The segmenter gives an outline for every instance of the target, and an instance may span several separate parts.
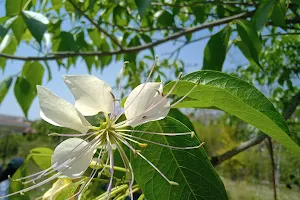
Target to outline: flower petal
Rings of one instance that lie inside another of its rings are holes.
[[[88,150],[83,149],[89,144],[85,141],[79,138],[69,138],[61,143],[55,148],[54,153],[52,157],[52,165],[56,164],[56,166],[52,168],[62,173],[64,175],[69,177],[70,178],[77,178],[81,176],[87,169],[93,157],[95,148],[91,148],[90,146]],[[66,161],[73,158],[76,160],[71,163],[67,163]]]
[[[64,80],[66,84],[76,99],[75,106],[83,115],[87,116],[91,116],[95,115],[100,112],[111,113],[113,110],[114,99],[112,93],[112,88],[107,84],[103,81],[94,76],[90,75],[67,75],[69,76],[64,76]]]
[[[76,108],[70,103],[62,99],[55,95],[43,86],[37,86],[37,93],[39,101],[40,107],[40,114],[41,118],[50,123],[54,125],[59,126],[70,128],[78,131],[82,133],[86,133],[92,126]]]
[[[134,127],[147,122],[161,119],[166,117],[170,109],[170,104],[167,98],[163,98],[162,88],[162,84],[157,82],[145,83],[144,89],[142,84],[138,86],[129,94],[124,106],[125,110],[125,115],[128,121],[126,124]]]

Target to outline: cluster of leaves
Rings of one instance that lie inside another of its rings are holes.
[[[237,45],[250,63],[264,69],[266,65],[258,58],[265,43],[262,39],[260,33],[266,25],[275,30],[280,27],[283,32],[290,33],[292,28],[297,28],[299,5],[298,0],[293,0],[288,3],[283,0],[262,1],[245,3],[244,1],[230,2],[211,1],[205,2],[191,1],[173,1],[166,3],[162,1],[155,2],[147,1],[102,1],[98,0],[90,1],[71,0],[63,1],[42,1],[34,0],[30,1],[20,0],[13,2],[9,0],[5,1],[6,15],[0,18],[0,65],[3,71],[6,66],[7,55],[14,55],[18,46],[24,41],[33,47],[41,57],[20,57],[19,60],[35,60],[39,62],[25,62],[22,72],[1,82],[0,91],[0,102],[2,101],[14,78],[18,78],[15,82],[15,95],[26,116],[35,94],[35,85],[40,84],[45,72],[43,68],[47,69],[49,81],[51,77],[51,69],[49,65],[49,60],[55,60],[58,66],[68,69],[75,64],[82,58],[85,62],[88,69],[102,69],[114,61],[129,61],[130,63],[125,69],[125,76],[128,76],[126,87],[134,87],[143,81],[141,74],[147,73],[149,66],[149,62],[154,60],[155,51],[154,46],[178,39],[177,44],[181,43],[179,47],[170,53],[170,57],[161,61],[155,70],[155,74],[168,78],[165,74],[166,70],[174,70],[176,74],[183,70],[186,63],[179,59],[180,50],[186,46],[201,39],[192,35],[199,30],[206,29],[215,32],[214,26],[224,24],[223,28],[210,37],[204,52],[203,69],[221,70],[227,53],[232,45]],[[31,72],[27,70],[28,66],[34,69],[36,76],[32,78]],[[251,16],[250,20],[241,19]],[[217,23],[209,23],[214,20]]]

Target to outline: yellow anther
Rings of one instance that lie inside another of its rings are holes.
[[[146,146],[149,144],[146,143],[138,143],[138,145],[142,148],[148,147]]]

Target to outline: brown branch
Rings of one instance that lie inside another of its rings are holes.
[[[272,170],[272,184],[273,188],[274,200],[278,200],[277,199],[276,182],[275,173],[276,168],[274,158],[274,154],[272,141],[270,137],[268,136],[267,138],[266,145],[269,151],[271,164]]]
[[[212,166],[216,166],[227,160],[251,147],[261,143],[264,139],[268,137],[267,135],[261,132],[255,137],[247,141],[242,143],[238,146],[218,156],[211,157],[211,163],[214,165]],[[283,112],[283,116],[285,120],[286,120],[291,117],[291,116],[294,112],[299,104],[300,104],[300,93],[297,93],[292,99],[289,105],[285,109]]]
[[[189,7],[198,5],[209,4],[226,5],[239,5],[250,6],[254,6],[256,5],[250,2],[246,2],[230,1],[200,1],[198,2],[188,3],[174,4],[166,3],[152,2],[151,5],[154,6],[163,6],[176,7],[180,8],[185,7]]]
[[[122,54],[127,53],[136,53],[141,51],[144,50],[152,48],[169,41],[174,40],[183,36],[189,34],[208,28],[210,28],[228,23],[234,20],[239,19],[246,18],[252,15],[255,12],[245,12],[247,13],[242,13],[232,16],[224,18],[221,19],[214,22],[207,23],[197,26],[190,28],[188,28],[183,31],[175,33],[174,34],[154,42],[138,46],[125,48],[116,51],[104,52],[60,52],[52,53],[52,56],[41,57],[37,56],[27,56],[29,57],[21,56],[16,56],[8,54],[0,54],[0,57],[3,57],[8,59],[21,60],[25,61],[30,60],[37,60],[35,61],[44,60],[53,60],[79,56],[106,56]]]
[[[101,32],[111,39],[112,43],[113,41],[120,49],[124,48],[122,46],[116,38],[112,35],[107,32],[102,28],[92,19],[79,8],[72,0],[68,0],[69,3],[72,4],[73,7],[83,16],[92,24],[96,27],[99,32]]]

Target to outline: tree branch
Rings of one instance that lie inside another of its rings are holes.
[[[53,52],[51,56],[42,57],[36,56],[27,56],[29,57],[21,56],[16,56],[8,54],[0,54],[0,57],[3,57],[9,59],[28,61],[29,60],[37,60],[35,61],[44,60],[53,60],[79,56],[106,56],[122,54],[127,53],[135,53],[158,46],[159,45],[167,42],[171,40],[174,40],[183,36],[189,34],[208,28],[210,28],[228,23],[234,20],[239,19],[246,18],[252,15],[255,12],[251,11],[253,12],[246,12],[242,13],[232,16],[224,18],[221,19],[214,22],[207,23],[197,26],[190,28],[188,28],[181,32],[174,33],[174,34],[154,42],[138,46],[125,48],[116,51],[104,52],[58,52],[54,53]]]
[[[230,1],[200,1],[198,2],[188,3],[174,4],[166,3],[152,2],[151,5],[156,6],[163,6],[176,7],[180,8],[185,7],[189,7],[204,4],[208,4],[225,5],[239,5],[250,6],[254,6],[256,5],[250,2],[246,2]]]
[[[93,19],[92,19],[79,8],[72,0],[68,0],[69,3],[72,4],[73,7],[82,15],[92,24],[96,27],[99,32],[101,32],[111,39],[112,43],[113,41],[120,49],[124,48],[122,46],[116,38],[112,35],[107,32],[103,29],[96,23],[95,23]]]
[[[214,165],[212,166],[216,166],[238,154],[243,151],[253,146],[261,143],[264,139],[268,137],[267,135],[261,132],[261,133],[257,135],[257,136],[247,141],[242,143],[238,146],[225,153],[218,156],[211,157],[211,163]],[[292,114],[293,114],[297,107],[300,103],[300,92],[294,96],[291,101],[289,105],[287,106],[283,112],[283,116],[286,121]]]

